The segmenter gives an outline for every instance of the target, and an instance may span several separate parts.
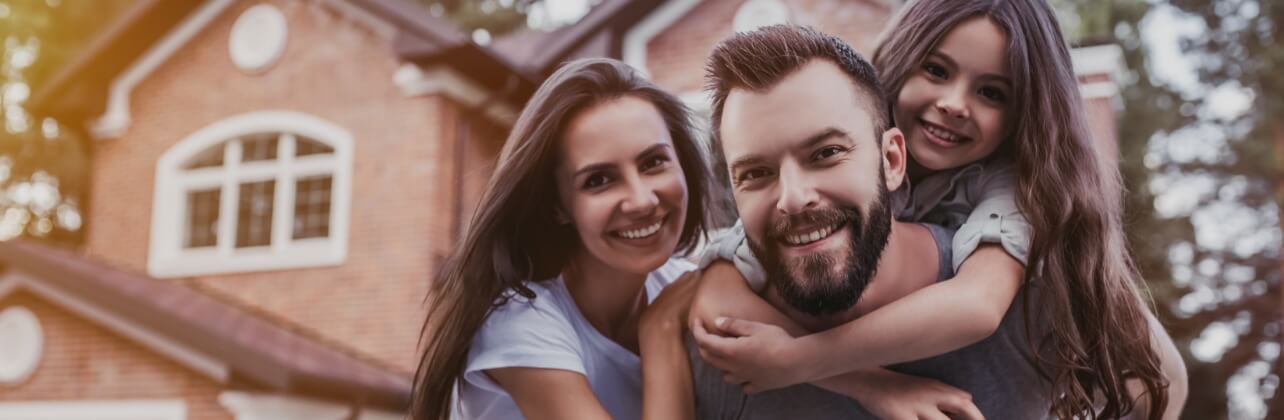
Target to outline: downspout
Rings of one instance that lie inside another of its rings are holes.
[[[484,112],[496,103],[506,98],[516,90],[520,81],[516,74],[509,74],[502,89],[493,93],[478,104],[463,111],[458,118],[454,150],[454,196],[456,200],[453,217],[455,222],[452,232],[452,244],[457,244],[461,237],[464,224],[463,216],[466,203],[464,199],[464,183],[463,179],[467,157],[466,146],[470,142],[471,128],[471,118],[479,116],[484,116]]]

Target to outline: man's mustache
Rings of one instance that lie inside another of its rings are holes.
[[[853,209],[841,209],[830,207],[807,210],[803,212],[772,219],[767,229],[766,235],[773,240],[781,240],[801,226],[830,226],[859,220],[859,214]]]

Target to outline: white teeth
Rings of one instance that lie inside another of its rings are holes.
[[[961,142],[962,139],[958,136],[952,133],[938,128],[934,126],[928,124],[924,124],[925,129],[930,133],[935,136],[949,142],[956,143]]]
[[[630,239],[639,239],[648,237],[658,232],[664,221],[659,221],[653,225],[640,229],[623,231],[619,231],[617,235]]]
[[[808,233],[797,235],[791,235],[786,237],[786,241],[792,245],[805,245],[827,237],[835,230],[836,226],[830,226]]]

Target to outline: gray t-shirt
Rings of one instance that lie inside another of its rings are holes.
[[[1024,287],[1013,303],[996,333],[973,345],[935,357],[887,367],[897,372],[934,379],[971,393],[974,402],[987,419],[1035,419],[1050,418],[1051,385],[1036,372],[1029,350],[1028,337],[1022,307],[1039,291],[1040,285],[1032,284]],[[877,419],[855,401],[809,384],[803,384],[750,395],[745,394],[739,385],[724,384],[721,371],[705,363],[693,348],[690,354],[695,384],[697,418],[710,420],[729,419]],[[953,231],[934,225],[925,225],[931,230],[940,254],[938,282],[953,277],[951,249]],[[1034,325],[1045,325],[1043,321],[1034,318]],[[1031,316],[1038,316],[1037,311],[1032,311]]]

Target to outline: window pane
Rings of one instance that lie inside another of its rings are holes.
[[[219,167],[223,165],[224,151],[225,143],[221,143],[209,148],[193,157],[186,166],[186,169],[197,169],[211,167]]]
[[[237,220],[237,229],[236,248],[270,245],[271,240],[271,228],[274,200],[274,193],[275,181],[269,181],[240,184]]]
[[[187,231],[185,247],[191,248],[215,246],[217,242],[217,223],[219,218],[220,200],[220,190],[193,191],[189,192],[187,197],[188,213]]]
[[[324,154],[333,154],[333,148],[317,141],[300,135],[296,135],[296,156],[302,156]]]
[[[328,237],[330,216],[331,190],[331,176],[309,178],[297,180],[294,214],[293,235],[294,239]]]
[[[275,160],[277,157],[279,133],[265,133],[247,136],[242,138],[242,162]]]

